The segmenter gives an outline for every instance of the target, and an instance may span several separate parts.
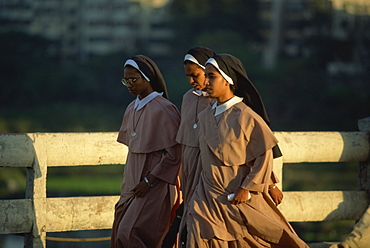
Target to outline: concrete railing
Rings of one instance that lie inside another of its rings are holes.
[[[25,233],[25,247],[46,247],[46,233],[82,230],[110,229],[113,221],[114,206],[119,196],[47,198],[46,193],[47,168],[55,166],[73,166],[119,164],[124,164],[126,160],[127,148],[116,142],[117,133],[30,133],[28,134],[0,134],[0,167],[27,167],[27,176],[26,199],[8,200],[0,200],[0,234],[10,234]],[[284,158],[275,160],[274,167],[275,172],[282,178],[283,163],[320,162],[345,162],[356,161],[360,162],[359,191],[320,191],[284,192],[284,201],[279,207],[288,220],[295,222],[341,220],[359,220],[370,203],[367,193],[370,187],[370,167],[369,162],[370,146],[369,141],[370,117],[359,121],[360,132],[276,132]],[[320,247],[317,244],[310,247]]]

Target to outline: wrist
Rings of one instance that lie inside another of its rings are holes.
[[[275,183],[274,185],[270,186],[272,185],[269,186],[268,190],[271,190],[276,188],[277,186]]]
[[[149,179],[146,177],[144,177],[144,180],[148,185],[150,187],[154,186],[152,185],[154,184],[150,183]]]
[[[249,190],[245,188],[241,187],[238,188],[239,191],[244,191],[242,192],[248,191],[249,193]]]

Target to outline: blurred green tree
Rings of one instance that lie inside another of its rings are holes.
[[[37,36],[32,36],[22,33],[14,32],[0,34],[0,60],[0,104],[3,106],[10,106],[16,104],[31,104],[35,102],[30,100],[36,94],[40,84],[44,81],[40,77],[50,70],[50,54],[48,54],[48,50],[52,45],[52,43],[45,39]],[[38,79],[34,83],[34,79]]]
[[[224,35],[224,39],[232,42],[234,36],[228,37],[228,32],[234,32],[239,34],[244,41],[251,42],[260,40],[259,31],[258,4],[258,0],[206,0],[202,1],[192,0],[185,1],[179,0],[173,0],[170,7],[170,12],[172,16],[172,24],[175,31],[175,35],[173,41],[173,47],[174,51],[185,51],[191,47],[199,44],[198,41],[203,41],[202,36],[206,33],[212,34],[221,30],[227,31]],[[209,43],[202,43],[216,50],[216,49],[207,44],[213,44],[218,42],[216,41]]]
[[[65,103],[92,104],[97,103],[116,104],[121,102],[123,89],[120,80],[122,65],[123,61],[128,57],[126,53],[118,52],[104,56],[93,58],[86,62],[68,62],[62,63],[54,53],[57,45],[47,39],[37,36],[28,35],[24,33],[12,32],[0,34],[0,70],[0,105],[4,107],[24,107],[41,106],[46,104]]]

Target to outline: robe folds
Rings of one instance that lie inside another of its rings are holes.
[[[175,203],[179,200],[179,196],[176,190],[175,183],[176,185],[181,162],[181,147],[175,140],[180,122],[180,115],[176,107],[166,99],[159,95],[154,98],[142,108],[138,110],[134,109],[134,101],[128,106],[124,115],[117,141],[128,146],[128,154],[124,172],[124,179],[121,188],[121,196],[115,207],[115,219],[113,225],[112,232],[111,247],[123,247],[127,248],[132,247],[160,247],[163,238],[170,224],[170,218],[174,210]],[[147,194],[142,197],[134,197],[131,190],[150,173],[157,178]]]
[[[264,120],[243,102],[239,102],[215,117],[211,104],[199,114],[201,163],[202,171],[199,184],[195,190],[189,205],[187,247],[196,248],[216,247],[220,248],[235,247],[285,247],[294,248],[309,247],[296,234],[291,226],[268,196],[268,189],[271,178],[273,158],[272,149],[278,142]],[[250,191],[251,197],[247,202],[236,205],[231,204],[227,199],[227,195],[241,187]]]
[[[182,145],[182,162],[181,185],[183,200],[186,206],[190,199],[191,195],[199,181],[200,172],[199,145],[199,131],[198,114],[207,106],[209,102],[214,102],[208,97],[203,95],[199,96],[194,94],[192,88],[184,94],[181,109],[181,123],[177,134],[176,141]],[[194,124],[196,124],[197,128],[194,128]]]
[[[183,216],[179,228],[180,236],[183,229],[186,224],[186,218],[188,210],[188,205],[191,197],[198,183],[201,172],[199,142],[199,130],[198,115],[210,102],[214,102],[214,100],[207,96],[194,94],[194,90],[190,89],[184,94],[181,107],[181,123],[177,134],[176,141],[182,145],[182,156],[181,187],[183,202]],[[195,123],[196,128],[193,127]]]

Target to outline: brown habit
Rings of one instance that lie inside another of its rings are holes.
[[[184,95],[181,107],[181,122],[177,136],[176,141],[182,145],[182,160],[181,183],[181,188],[183,200],[183,216],[179,228],[180,236],[183,229],[186,224],[186,218],[188,210],[188,205],[191,197],[199,181],[200,174],[201,172],[199,142],[199,131],[198,114],[207,106],[209,102],[214,102],[209,97],[202,95],[196,95],[193,89],[189,89]]]
[[[163,238],[169,226],[171,213],[177,197],[175,186],[180,166],[181,150],[180,146],[175,140],[180,122],[180,116],[178,111],[175,106],[166,99],[161,96],[157,96],[139,110],[134,110],[134,100],[128,107],[123,118],[123,121],[119,132],[118,141],[128,146],[129,150],[124,173],[124,179],[121,189],[121,196],[115,207],[115,220],[113,224],[112,233],[111,247],[123,247],[127,248],[132,247],[160,247]],[[144,197],[133,197],[131,190],[150,173],[157,177],[154,185]],[[135,137],[131,134],[135,132]]]
[[[199,114],[200,134],[200,144],[202,173],[200,179],[200,183],[196,189],[190,202],[189,213],[187,218],[188,228],[188,236],[187,247],[195,248],[212,247],[291,247],[308,247],[295,233],[290,225],[281,213],[275,206],[267,195],[271,176],[273,159],[271,150],[278,142],[262,118],[242,102],[239,102],[218,116],[214,116],[214,111],[210,104],[204,111]],[[233,206],[227,199],[227,195],[234,192],[239,186],[251,191],[251,198],[248,202]]]
[[[199,181],[200,172],[201,168],[199,162],[200,162],[199,155],[199,130],[198,115],[208,104],[211,101],[209,97],[195,95],[192,89],[184,93],[181,110],[181,122],[177,136],[176,141],[182,145],[182,163],[181,186],[183,200],[186,207],[195,188]],[[194,128],[194,124],[197,124],[196,128]]]

